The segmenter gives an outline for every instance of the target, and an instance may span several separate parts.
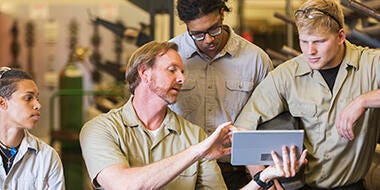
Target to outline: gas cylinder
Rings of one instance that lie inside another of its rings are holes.
[[[83,124],[83,96],[73,93],[66,93],[68,92],[82,90],[83,72],[78,66],[78,61],[74,55],[64,67],[60,73],[59,78],[59,87],[61,91],[66,91],[65,94],[75,94],[73,95],[63,95],[59,97],[60,130],[65,131],[66,137],[61,140],[61,156],[64,169],[66,189],[82,189],[84,181],[83,177],[84,167],[82,161],[80,146],[78,138],[80,130]]]
[[[83,96],[77,95],[64,95],[60,97],[60,126],[62,130],[70,131],[78,134],[83,124]],[[74,54],[69,61],[64,67],[60,73],[59,78],[59,86],[60,90],[83,90],[83,73],[78,66]],[[70,146],[69,144],[63,143],[61,148],[65,148],[65,146]]]

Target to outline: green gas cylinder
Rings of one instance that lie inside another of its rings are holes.
[[[77,95],[64,95],[60,97],[60,126],[62,130],[70,131],[75,133],[79,133],[81,128],[83,124],[83,96]],[[83,73],[79,67],[78,67],[74,61],[70,61],[63,69],[60,74],[59,79],[59,84],[60,90],[83,90]],[[63,143],[62,146],[64,148],[72,146],[70,143]]]
[[[62,163],[63,162],[66,185],[66,189],[82,189],[84,181],[83,176],[83,162],[82,160],[80,146],[78,138],[80,130],[83,124],[83,96],[79,95],[63,95],[59,97],[60,109],[59,107],[60,123],[60,131],[66,131],[67,139],[63,138],[60,142],[61,142]],[[67,65],[63,69],[60,73],[59,80],[59,86],[60,90],[71,91],[77,91],[83,89],[83,73],[77,65],[76,60],[71,59]]]

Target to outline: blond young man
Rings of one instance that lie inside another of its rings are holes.
[[[256,88],[247,104],[237,119],[236,126],[254,129],[261,123],[271,119],[284,111],[288,111],[295,117],[300,117],[300,125],[306,132],[304,145],[308,150],[308,156],[309,162],[305,169],[304,177],[306,185],[303,189],[365,189],[363,180],[369,168],[379,134],[380,90],[380,51],[357,46],[346,40],[346,33],[343,28],[344,20],[342,9],[335,0],[307,0],[295,13],[296,23],[299,35],[300,45],[303,54],[282,64],[272,71],[262,83]]]

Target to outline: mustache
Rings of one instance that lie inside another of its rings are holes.
[[[181,90],[181,89],[183,85],[181,84],[177,84],[173,85],[173,88],[180,90]]]

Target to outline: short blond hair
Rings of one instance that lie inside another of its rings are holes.
[[[310,18],[303,16],[295,17],[295,21],[298,31],[299,32],[303,31],[304,32],[310,32],[317,31],[321,29],[327,32],[338,32],[344,25],[344,18],[343,11],[339,3],[334,0],[307,0],[296,12],[300,10],[302,11],[314,9],[320,10],[326,13],[320,17],[314,18]]]
[[[133,95],[135,90],[135,89],[138,85],[140,83],[141,79],[139,75],[138,70],[141,66],[145,66],[148,68],[152,68],[154,65],[157,57],[162,55],[166,53],[171,49],[175,50],[177,52],[178,48],[177,44],[170,42],[157,42],[153,41],[146,44],[139,48],[134,52],[130,58],[127,66],[127,70],[125,75],[129,90]]]

